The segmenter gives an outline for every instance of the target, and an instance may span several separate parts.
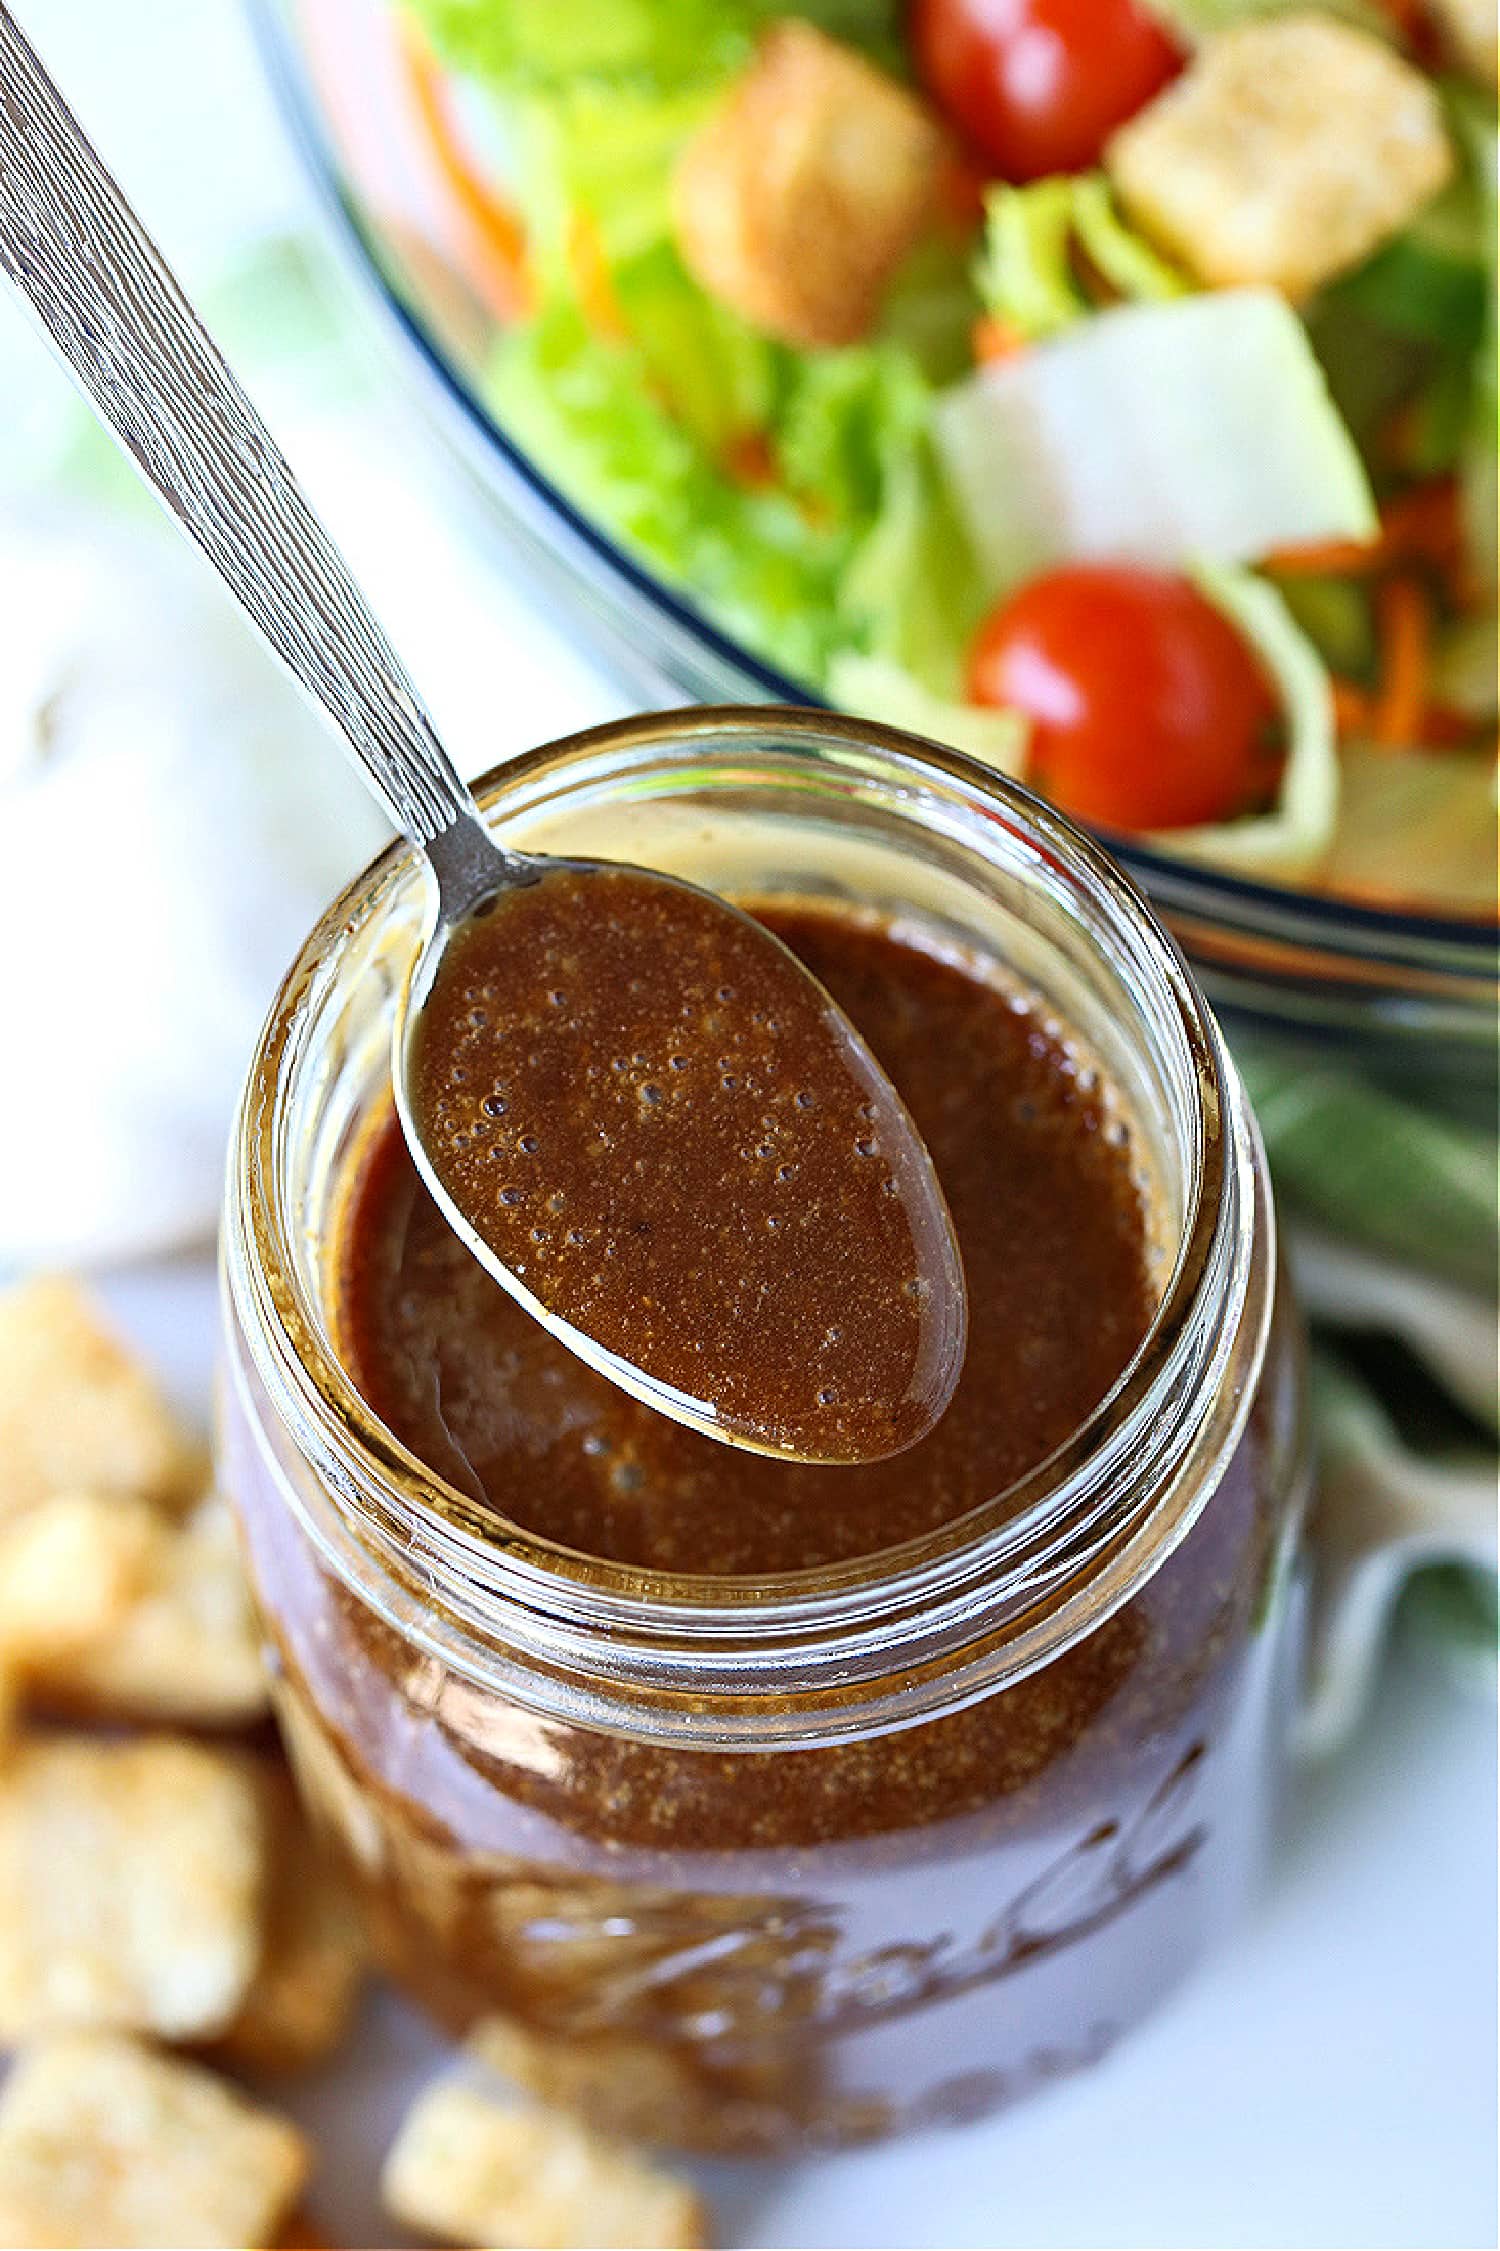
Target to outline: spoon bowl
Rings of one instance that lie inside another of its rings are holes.
[[[915,1127],[859,1033],[788,948],[747,913],[679,878],[617,862],[500,855],[500,874],[469,841],[455,870],[439,850],[438,907],[398,1012],[392,1052],[396,1108],[419,1173],[446,1220],[488,1272],[565,1346],[625,1391],[691,1429],[751,1450],[826,1463],[871,1461],[902,1450],[932,1426],[956,1387],[965,1348],[964,1279],[946,1205]]]

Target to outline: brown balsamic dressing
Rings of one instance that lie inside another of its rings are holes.
[[[453,1484],[529,1530],[598,1556],[666,1570],[752,1575],[815,1567],[870,1553],[949,1522],[1031,1470],[1079,1426],[1116,1381],[1145,1335],[1155,1303],[1148,1216],[1128,1135],[1108,1089],[1042,1013],[977,968],[933,953],[907,933],[838,907],[799,905],[762,910],[762,919],[814,972],[879,1057],[932,1153],[962,1249],[970,1306],[968,1355],[949,1409],[923,1439],[895,1458],[839,1468],[777,1461],[723,1447],[652,1412],[591,1371],[526,1314],[472,1259],[421,1186],[392,1115],[373,1134],[344,1206],[335,1256],[340,1347],[355,1385],[401,1441]],[[484,1112],[485,1101],[527,1082],[496,1078],[496,1060],[526,1043],[500,970],[456,992],[446,1036],[466,1079],[435,1101],[473,1171],[526,1185],[526,1114]],[[652,1049],[619,1044],[603,1057],[597,1084],[639,1103],[671,1066]],[[643,1023],[680,984],[677,965],[663,963],[662,984],[641,994]],[[758,1211],[776,1211],[775,1157],[757,1161]],[[537,1206],[523,1201],[515,1249],[523,1259]],[[630,1119],[630,1106],[601,1095],[604,1116]],[[779,1342],[801,1352],[806,1329],[794,1327]],[[495,1050],[484,1035],[503,1022],[510,1036]]]
[[[950,1224],[921,1144],[888,1082],[829,998],[764,927],[695,889],[639,869],[556,866],[455,933],[421,1016],[410,1085],[413,1117],[438,1180],[467,1222],[536,1303],[759,1449],[829,1464],[880,1460],[918,1442],[948,1406],[963,1357],[965,1295]]]

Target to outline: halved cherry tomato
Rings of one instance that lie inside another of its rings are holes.
[[[917,71],[938,103],[1002,178],[1020,183],[1051,173],[1085,170],[1095,163],[1109,134],[1144,106],[1185,65],[1186,52],[1140,0],[913,0],[908,28]]]
[[[1275,709],[1269,686],[1249,646],[1231,623],[1185,578],[1124,566],[1087,565],[1058,569],[1033,581],[996,609],[981,627],[971,651],[967,687],[970,701],[1016,709],[1030,719],[1027,779],[1063,809],[1086,822],[1130,831],[1186,827],[1231,817],[1246,806],[1262,774],[1262,742]]]

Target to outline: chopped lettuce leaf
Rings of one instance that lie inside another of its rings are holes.
[[[827,683],[831,700],[847,712],[877,720],[944,745],[955,747],[986,765],[1017,779],[1023,774],[1026,748],[1026,725],[1020,714],[956,701],[933,694],[912,672],[888,658],[848,650],[837,653],[830,664]]]
[[[1454,177],[1407,228],[1323,292],[1309,320],[1336,394],[1365,446],[1389,448],[1391,410],[1403,408],[1401,467],[1414,476],[1448,471],[1460,460],[1473,422],[1475,394],[1486,378],[1486,334],[1492,317],[1494,202],[1487,176],[1493,165],[1472,130],[1459,129],[1467,108],[1450,97],[1447,108],[1460,165]]]
[[[956,232],[934,231],[918,242],[888,287],[874,339],[907,350],[930,383],[947,383],[966,373],[973,364],[972,329],[981,306],[973,277],[972,239]]]
[[[1488,606],[1455,621],[1441,633],[1434,651],[1430,677],[1430,689],[1435,702],[1481,723],[1494,720],[1497,714],[1497,669],[1500,665],[1500,640],[1494,608]]]
[[[546,289],[566,296],[576,292],[576,275],[569,262],[575,225],[583,218],[593,227],[599,253],[609,267],[671,242],[671,182],[678,155],[713,108],[715,91],[694,87],[664,93],[603,87],[584,81],[545,95],[515,95],[504,103],[501,124],[510,169],[525,216],[532,263]]]
[[[515,85],[553,86],[583,77],[622,78],[660,89],[700,80],[708,73],[732,70],[746,51],[748,19],[759,13],[724,0],[679,0],[665,9],[648,0],[569,0],[565,6],[535,4],[535,0],[407,0],[445,58],[461,68]]]
[[[919,677],[931,694],[957,696],[967,644],[986,604],[982,577],[933,456],[930,436],[931,392],[906,354],[877,345],[801,360],[778,432],[778,459],[789,486],[820,516],[831,512],[850,526],[854,539],[837,594],[837,621],[851,648],[887,659]]]
[[[883,502],[852,557],[839,593],[839,617],[859,647],[897,663],[921,679],[929,692],[950,699],[959,695],[967,649],[987,605],[984,583],[967,537],[955,515],[925,434],[890,464]]]
[[[1072,272],[1070,255],[1073,219],[1072,181],[1064,176],[1052,176],[1023,187],[1000,184],[987,190],[985,245],[977,280],[985,308],[1019,338],[1031,340],[1057,333],[1088,312],[1088,304]]]
[[[890,472],[912,446],[922,443],[930,411],[930,391],[913,362],[901,352],[877,346],[856,346],[841,350],[788,356],[795,376],[780,419],[777,441],[778,462],[791,490],[816,507],[843,517],[869,516],[879,507]]]
[[[1325,289],[1307,310],[1308,326],[1337,404],[1366,455],[1417,477],[1458,468],[1471,492],[1471,538],[1478,557],[1493,556],[1495,425],[1495,126],[1493,110],[1474,89],[1445,81],[1442,90],[1452,145],[1460,161],[1454,178],[1405,229],[1360,266]]]
[[[1356,681],[1372,675],[1376,659],[1376,641],[1369,583],[1363,579],[1333,574],[1295,574],[1277,582],[1283,601],[1297,625],[1305,632],[1331,669]]]
[[[1122,559],[1175,569],[1193,560],[1242,563],[1294,542],[1371,537],[1377,521],[1369,484],[1352,441],[1334,409],[1301,321],[1278,292],[1256,287],[1112,308],[946,390],[935,405],[937,443],[960,510],[995,591],[1003,590],[1063,560]]]
[[[787,12],[772,0],[672,0],[668,8],[656,0],[568,0],[568,6],[542,0],[404,0],[449,64],[515,86],[575,86],[583,79],[662,92],[726,77],[744,64],[758,30]],[[890,53],[894,11],[879,0],[809,0],[796,11],[836,38]]]
[[[1244,22],[1280,14],[1305,12],[1306,0],[1148,0],[1152,12],[1192,47],[1220,32]],[[1320,11],[1389,40],[1396,38],[1392,16],[1373,0],[1320,0]]]
[[[1183,295],[1191,288],[1187,278],[1126,221],[1117,208],[1105,176],[1092,172],[1073,179],[1073,227],[1079,247],[1094,269],[1122,298],[1134,302],[1156,302]]]
[[[1231,822],[1160,833],[1149,839],[1157,849],[1262,878],[1305,875],[1324,861],[1339,812],[1340,777],[1330,682],[1317,652],[1293,620],[1276,588],[1254,574],[1201,565],[1191,573],[1200,590],[1235,624],[1253,646],[1278,696],[1287,736],[1286,756],[1276,805],[1271,812]]]
[[[611,289],[629,335],[647,367],[654,394],[711,459],[718,463],[735,440],[764,432],[775,410],[785,353],[691,280],[672,245],[663,243],[612,273]]]
[[[662,92],[728,75],[745,62],[756,33],[787,10],[775,0],[598,0],[406,0],[446,60],[461,68],[511,85],[554,89],[588,79]],[[894,61],[898,40],[893,0],[804,0],[795,12],[836,36]]]
[[[1485,269],[1478,256],[1463,256],[1436,246],[1416,227],[1388,242],[1361,266],[1342,278],[1331,291],[1395,333],[1463,353],[1476,351],[1484,329],[1487,295]]]
[[[847,530],[814,524],[785,492],[740,487],[717,469],[655,389],[650,366],[639,346],[593,333],[575,306],[557,303],[499,340],[489,372],[488,396],[507,429],[572,499],[697,602],[718,624],[794,675],[817,680],[840,635],[835,616],[837,586],[849,546]]]
[[[1377,905],[1401,908],[1425,905],[1434,911],[1493,915],[1498,907],[1495,844],[1497,777],[1494,753],[1484,749],[1424,750],[1418,755],[1394,757],[1386,750],[1350,742],[1343,748],[1340,814],[1335,836],[1320,873],[1322,881],[1339,893]]]
[[[553,301],[497,343],[488,394],[504,425],[573,499],[749,645],[795,677],[820,685],[835,650],[857,649],[915,669],[934,693],[957,687],[965,644],[983,605],[983,583],[931,454],[929,389],[908,353],[883,344],[806,356],[766,342],[698,289],[665,247],[619,269],[613,279],[628,335],[600,335],[571,302]],[[735,474],[735,441],[749,439],[763,448],[767,475]]]
[[[976,280],[985,309],[1019,339],[1030,341],[1058,333],[1095,310],[1080,281],[1075,261],[1079,255],[1123,300],[1155,301],[1184,294],[1188,283],[1120,216],[1102,173],[1050,176],[1025,186],[992,185],[985,194],[986,235]]]

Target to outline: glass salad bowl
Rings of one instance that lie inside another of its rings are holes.
[[[620,683],[622,695],[644,707],[685,701],[819,704],[822,698],[738,641],[569,499],[487,403],[486,366],[502,311],[503,285],[486,287],[482,237],[493,221],[463,170],[440,164],[419,112],[426,95],[405,64],[391,0],[248,0],[259,45],[278,102],[360,297],[392,350],[415,405],[481,488],[504,532]],[[1500,961],[1492,916],[1408,911],[1237,874],[1113,833],[1105,839],[1155,902],[1232,1027],[1315,1044],[1321,1060],[1347,1060],[1403,1094],[1489,1114],[1493,1102]]]

